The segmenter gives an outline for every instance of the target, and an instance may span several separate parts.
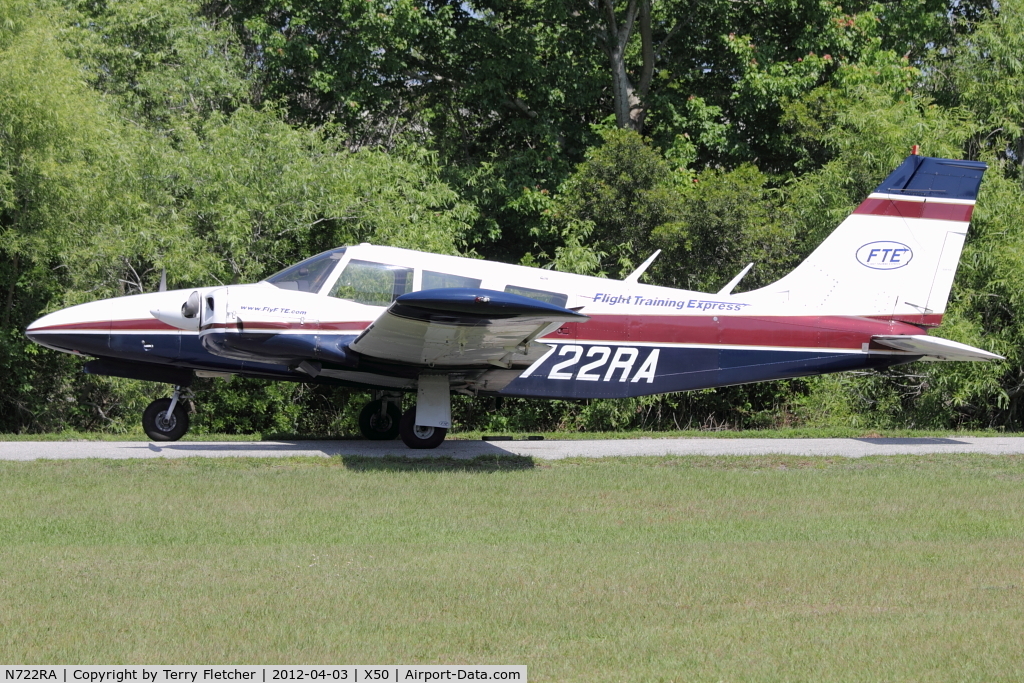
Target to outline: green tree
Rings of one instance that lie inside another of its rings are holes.
[[[162,387],[76,374],[81,362],[30,343],[20,331],[43,312],[78,302],[154,290],[164,269],[171,288],[257,280],[318,250],[363,240],[446,253],[459,250],[475,211],[440,180],[435,155],[411,145],[394,154],[368,150],[354,152],[322,129],[291,127],[274,107],[256,109],[242,102],[242,61],[232,54],[229,34],[194,20],[198,7],[191,3],[84,5],[69,10],[26,3],[2,4],[0,18],[0,280],[4,295],[2,370],[6,381],[0,430],[52,429],[61,427],[122,429],[135,424],[144,402]],[[281,429],[294,423],[294,401],[282,400],[263,424],[241,422],[241,426]],[[251,383],[215,385],[213,404],[240,405],[239,396],[252,393]],[[319,398],[287,384],[274,394]],[[226,50],[202,66],[203,46]]]
[[[666,252],[656,263],[653,277],[660,284],[707,292],[717,291],[747,264],[753,262],[755,267],[739,286],[737,292],[774,282],[795,264],[792,253],[794,234],[779,221],[781,193],[770,189],[766,176],[749,164],[730,171],[708,170],[694,179],[694,185],[682,195],[676,220],[657,227],[652,234],[654,243]]]
[[[73,374],[78,364],[69,357],[43,350],[27,341],[22,334],[25,325],[54,302],[63,302],[74,273],[69,266],[69,257],[86,253],[93,236],[119,221],[136,205],[134,197],[125,197],[115,180],[132,158],[130,139],[97,93],[88,87],[77,64],[65,55],[57,27],[41,7],[31,2],[9,2],[0,5],[0,278],[5,296],[0,345],[0,375],[5,383],[0,396],[0,429],[57,429],[70,418],[84,425],[98,426],[94,418],[104,414],[105,400],[90,398],[90,382],[75,381]]]
[[[67,0],[64,11],[60,13],[62,41],[81,68],[85,77],[94,88],[115,100],[123,115],[137,123],[173,134],[173,130],[184,121],[200,122],[215,112],[230,112],[249,99],[250,86],[246,78],[241,44],[229,23],[217,19],[217,15],[202,11],[203,4],[192,0]]]
[[[679,215],[679,191],[673,171],[658,151],[650,146],[638,133],[626,129],[608,128],[602,131],[603,144],[590,150],[586,159],[560,188],[550,210],[551,223],[563,233],[576,231],[578,237],[591,243],[593,250],[603,252],[606,256],[595,269],[598,274],[610,272],[628,274],[635,266],[637,257],[646,258],[646,251],[650,249],[652,233],[660,226],[677,220]]]

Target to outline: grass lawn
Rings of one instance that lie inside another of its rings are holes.
[[[858,680],[993,681],[1024,679],[1024,456],[948,456],[850,459],[813,458],[636,458],[539,462],[518,458],[466,462],[346,459],[222,459],[0,462],[0,663],[526,663],[532,681]]]

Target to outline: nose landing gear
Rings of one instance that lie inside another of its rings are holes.
[[[144,431],[153,441],[177,441],[188,431],[189,421],[188,413],[179,400],[186,389],[177,384],[171,397],[154,400],[146,409],[143,414],[142,420]]]

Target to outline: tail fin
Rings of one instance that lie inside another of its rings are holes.
[[[978,162],[910,156],[797,268],[779,281],[749,295],[778,303],[779,308],[793,314],[861,316],[880,317],[931,326],[941,323],[986,164]]]

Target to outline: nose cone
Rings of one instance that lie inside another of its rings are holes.
[[[56,324],[59,324],[58,314],[48,314],[34,321],[26,328],[25,333],[32,341],[37,341],[38,338],[36,333],[46,328],[52,327]]]
[[[79,354],[99,355],[105,352],[108,346],[110,323],[109,305],[106,300],[75,306],[43,316],[28,326],[25,333],[30,340],[44,346],[60,351]]]

